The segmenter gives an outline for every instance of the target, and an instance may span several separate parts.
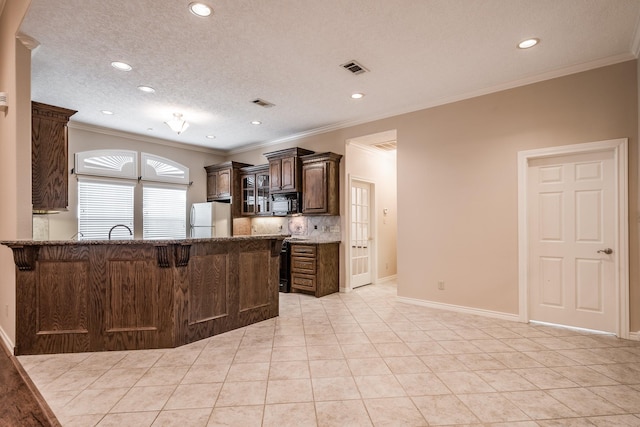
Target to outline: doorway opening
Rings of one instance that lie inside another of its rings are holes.
[[[347,140],[345,150],[345,174],[347,178],[344,183],[345,197],[344,202],[346,207],[343,222],[345,229],[345,250],[343,254],[346,280],[344,291],[349,291],[362,285],[396,281],[397,275],[397,211],[396,130],[391,130]]]

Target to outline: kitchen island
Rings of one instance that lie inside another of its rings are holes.
[[[284,235],[176,240],[60,241],[4,241],[0,243],[12,249],[16,266],[16,355],[73,352],[167,348],[179,346],[277,316],[278,310],[279,255]]]

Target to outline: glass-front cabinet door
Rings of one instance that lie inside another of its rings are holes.
[[[256,212],[256,177],[253,173],[249,175],[243,175],[241,179],[242,187],[242,215],[254,215]]]
[[[256,174],[256,210],[255,214],[269,214],[270,212],[269,182],[269,174],[267,170],[265,173],[260,173]]]

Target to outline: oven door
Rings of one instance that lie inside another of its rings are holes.
[[[287,293],[290,292],[290,255],[289,242],[285,240],[283,243],[280,255],[280,262],[279,285],[279,291]]]

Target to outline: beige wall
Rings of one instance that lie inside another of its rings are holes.
[[[399,200],[399,295],[407,297],[511,313],[518,313],[517,202],[517,152],[521,150],[629,137],[629,196],[630,218],[637,218],[638,194],[638,121],[636,60],[405,115],[398,126]],[[631,292],[631,331],[640,329],[638,270],[638,230],[636,220],[630,222]],[[445,280],[446,291],[437,291],[438,280]]]
[[[9,105],[7,111],[0,111],[0,240],[27,239],[31,237],[30,217],[31,213],[30,160],[30,52],[14,37],[29,5],[29,0],[10,0],[0,10],[0,91],[6,92]],[[0,338],[12,348],[15,341],[15,267],[11,251],[3,245],[0,249]]]
[[[187,210],[193,203],[206,201],[206,173],[204,166],[221,162],[224,157],[211,153],[211,150],[172,144],[167,145],[162,141],[151,138],[139,138],[133,135],[108,133],[104,133],[69,126],[69,171],[74,167],[74,153],[84,151],[102,149],[124,149],[153,154],[170,159],[188,167],[190,174],[190,179],[193,183],[189,188],[187,194]],[[77,179],[71,175],[69,182],[69,211],[56,214],[45,215],[49,223],[49,240],[67,240],[77,232]],[[142,191],[139,185],[135,193],[136,212],[141,212],[142,206]],[[142,238],[142,229],[141,218],[136,217],[135,229],[136,237]]]

